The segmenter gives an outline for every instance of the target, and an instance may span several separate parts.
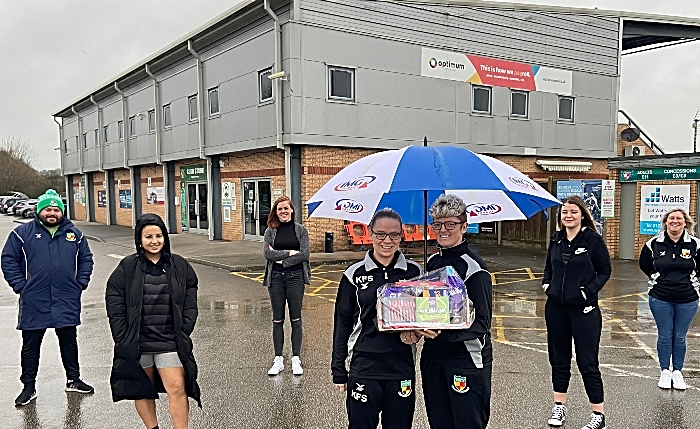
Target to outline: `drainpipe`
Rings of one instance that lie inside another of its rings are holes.
[[[276,125],[276,148],[284,150],[285,164],[285,194],[291,195],[291,153],[290,148],[284,146],[283,141],[282,104],[282,78],[273,79],[274,85],[274,94]],[[275,58],[274,73],[282,72],[282,64],[281,41],[282,34],[278,16],[274,12],[269,5],[269,0],[264,0],[263,5],[265,10],[274,21],[275,45]]]
[[[64,176],[64,154],[67,148],[63,147],[64,143],[63,134],[63,127],[61,123],[57,121],[55,116],[54,115],[53,119],[55,123],[59,126],[59,139],[60,139],[59,143],[60,163],[61,175]]]
[[[98,167],[99,171],[104,172],[103,150],[104,142],[101,140],[103,139],[101,110],[98,104],[94,99],[93,95],[90,95],[90,100],[92,104],[96,107],[97,111],[97,131],[98,155]]]
[[[145,73],[153,79],[154,93],[155,116],[156,150],[156,165],[162,165],[161,158],[161,112],[160,103],[159,84],[155,75],[151,73],[148,64],[145,64]]]
[[[128,151],[129,135],[127,123],[127,110],[125,97],[124,93],[120,90],[116,81],[115,80],[114,85],[115,91],[120,94],[121,98],[122,106],[122,123],[125,129],[123,130],[124,140],[123,168],[129,168],[128,161]]]
[[[199,155],[200,159],[206,159],[205,152],[205,133],[204,110],[203,83],[203,64],[201,58],[193,48],[192,40],[188,40],[188,50],[196,60],[197,70],[197,91],[198,111],[199,133]]]

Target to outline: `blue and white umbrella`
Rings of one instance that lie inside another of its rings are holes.
[[[309,216],[335,218],[359,222],[367,224],[377,210],[387,207],[397,210],[406,224],[424,224],[426,207],[441,194],[448,193],[459,195],[467,203],[469,223],[526,219],[547,208],[560,204],[558,200],[531,179],[514,168],[494,158],[472,152],[466,149],[450,146],[410,146],[397,150],[385,151],[370,155],[352,163],[338,173],[307,201]]]

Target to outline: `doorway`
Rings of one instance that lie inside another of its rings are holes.
[[[272,204],[271,199],[271,181],[267,179],[242,180],[244,224],[244,238],[257,240],[263,238],[267,225],[267,220],[270,210]]]
[[[208,220],[208,197],[207,182],[189,182],[187,186],[188,212],[187,222],[188,229],[192,232],[197,232],[204,233],[208,232],[209,225]]]

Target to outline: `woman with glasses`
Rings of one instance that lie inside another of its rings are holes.
[[[402,343],[398,332],[379,332],[375,324],[377,289],[384,284],[413,278],[421,275],[421,268],[417,263],[406,259],[398,249],[402,238],[402,221],[397,212],[387,208],[375,213],[369,225],[373,247],[365,256],[364,260],[354,264],[346,269],[339,284],[335,307],[332,361],[331,365],[333,382],[341,393],[347,392],[346,404],[350,429],[376,429],[381,415],[382,429],[411,429],[415,404],[414,386],[415,382],[415,346]],[[345,365],[349,358],[349,371]]]
[[[602,317],[598,302],[598,294],[611,275],[611,266],[609,253],[603,238],[598,234],[594,220],[581,197],[574,195],[565,198],[560,209],[559,230],[553,234],[549,245],[543,279],[543,288],[547,296],[545,311],[549,360],[552,370],[553,399],[555,403],[548,424],[554,427],[562,426],[565,419],[567,394],[571,375],[572,339],[576,350],[576,360],[592,410],[589,423],[581,429],[605,429],[603,384],[598,359],[602,322]]]
[[[431,429],[454,429],[460,427],[483,429],[487,426],[490,415],[491,380],[492,366],[492,348],[489,330],[492,313],[492,290],[491,275],[482,259],[470,249],[464,237],[467,226],[466,205],[460,197],[442,194],[432,205],[429,212],[434,221],[431,225],[436,235],[438,251],[428,259],[427,270],[431,271],[451,265],[464,281],[469,298],[473,301],[475,312],[475,321],[468,330],[424,330],[414,331],[417,335],[425,337],[420,364],[427,415]],[[415,341],[416,337],[403,339],[407,342]]]
[[[288,306],[291,328],[292,357],[291,362],[293,375],[303,375],[303,370],[300,358],[302,339],[302,306],[305,284],[310,284],[310,266],[309,262],[310,248],[307,228],[295,221],[294,208],[289,197],[281,196],[276,200],[271,208],[267,222],[268,227],[265,232],[263,253],[267,263],[263,283],[268,288],[271,304],[273,320],[273,344],[275,355],[272,367],[268,371],[268,375],[277,375],[285,368],[283,355],[285,306]]]

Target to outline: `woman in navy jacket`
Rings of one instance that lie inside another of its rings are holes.
[[[700,284],[697,273],[700,257],[698,251],[700,240],[689,233],[693,228],[693,222],[684,209],[674,208],[663,216],[661,233],[647,241],[641,252],[639,262],[641,270],[649,277],[649,306],[656,322],[658,331],[657,350],[661,372],[658,388],[685,390],[686,386],[681,372],[686,354],[686,335],[690,325],[698,309],[698,291]],[[672,373],[670,368],[672,358]]]
[[[571,196],[564,199],[561,208],[559,223],[560,230],[553,234],[549,246],[544,273],[543,287],[548,297],[545,308],[549,359],[552,370],[553,395],[555,403],[548,424],[555,427],[561,426],[565,420],[567,392],[571,375],[572,337],[576,351],[576,360],[592,410],[591,419],[584,429],[605,429],[603,384],[598,361],[599,346],[602,327],[602,316],[597,302],[598,294],[611,275],[611,266],[609,252],[602,237],[597,232],[594,221],[583,200],[578,196]]]

